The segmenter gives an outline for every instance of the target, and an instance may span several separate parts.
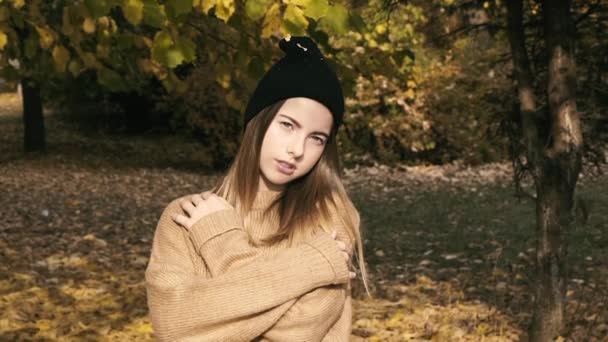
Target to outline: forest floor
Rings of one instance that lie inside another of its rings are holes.
[[[202,172],[197,160],[197,144],[179,137],[110,135],[77,130],[73,124],[46,114],[48,153],[23,154],[22,149],[23,128],[17,99],[0,94],[0,341],[98,340],[137,341],[153,340],[153,332],[147,314],[144,276],[156,223],[164,207],[174,198],[208,189],[219,176]],[[531,288],[534,271],[534,210],[532,202],[515,198],[509,163],[469,167],[458,164],[391,168],[379,165],[346,169],[345,184],[361,213],[366,255],[373,298],[367,298],[358,278],[354,285],[353,341],[525,341],[532,303]],[[607,341],[608,330],[608,175],[586,169],[579,182],[578,195],[589,209],[588,221],[579,223],[566,236],[569,246],[567,327],[562,341]]]

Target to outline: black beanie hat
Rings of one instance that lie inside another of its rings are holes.
[[[322,54],[315,43],[308,37],[301,37],[294,36],[279,41],[279,47],[287,54],[273,65],[266,73],[259,82],[250,99],[245,111],[244,119],[245,125],[264,108],[280,100],[295,97],[305,97],[318,101],[327,107],[332,113],[336,130],[342,122],[344,111],[344,100],[340,82],[333,71],[326,62]]]

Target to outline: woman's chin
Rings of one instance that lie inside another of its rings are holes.
[[[288,183],[293,180],[293,175],[287,175],[282,173],[278,171],[273,170],[270,172],[262,172],[262,175],[266,184],[269,189],[275,189],[284,187]]]

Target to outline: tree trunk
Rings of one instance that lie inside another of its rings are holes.
[[[26,152],[45,151],[46,147],[44,120],[42,108],[42,101],[40,93],[40,89],[34,81],[27,79],[23,79],[21,83],[22,93],[23,112],[24,134],[24,148]]]
[[[536,261],[538,273],[535,289],[534,315],[530,327],[530,341],[551,341],[559,335],[564,326],[565,319],[567,268],[566,262],[567,250],[567,234],[574,222],[574,194],[581,166],[582,135],[579,116],[576,109],[576,79],[573,38],[574,32],[569,0],[543,0],[542,6],[546,43],[549,61],[547,93],[550,121],[550,130],[549,145],[543,152],[540,179],[537,185],[538,200],[536,213],[537,217],[537,252]]]
[[[534,311],[529,330],[529,341],[554,341],[564,326],[564,315],[565,309],[567,240],[564,236],[573,224],[574,193],[581,165],[582,134],[580,128],[580,119],[576,110],[575,94],[576,80],[573,46],[573,22],[570,13],[570,2],[562,0],[544,1],[542,5],[545,28],[545,38],[549,59],[547,92],[549,107],[544,120],[539,120],[533,88],[532,76],[526,51],[523,24],[522,0],[507,0],[509,39],[513,55],[514,75],[517,85],[527,159],[536,187],[536,277],[534,292]]]
[[[511,48],[514,68],[514,77],[517,84],[518,99],[522,122],[523,135],[526,148],[526,153],[530,166],[534,167],[538,164],[540,157],[540,150],[538,132],[537,108],[536,97],[534,93],[532,72],[530,68],[530,64],[525,42],[525,36],[523,26],[523,7],[522,0],[509,0],[507,3],[507,14],[508,36]],[[534,175],[537,176],[538,172],[533,170]]]

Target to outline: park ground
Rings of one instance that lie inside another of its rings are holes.
[[[48,153],[25,155],[22,151],[22,126],[19,103],[14,95],[0,95],[0,340],[80,340],[152,341],[154,335],[147,315],[144,276],[156,223],[164,207],[175,197],[208,189],[219,177],[203,171],[199,164],[196,143],[183,138],[153,135],[127,136],[86,131],[52,114],[46,114]],[[530,200],[515,198],[508,162],[470,167],[455,163],[442,166],[389,167],[374,165],[349,169],[345,171],[345,184],[361,214],[365,245],[365,257],[371,276],[372,298],[367,298],[358,279],[354,285],[353,341],[525,341],[532,303],[531,290],[534,271],[534,208]],[[567,326],[562,341],[608,341],[608,175],[590,167],[582,175],[577,193],[590,211],[586,221],[581,218],[566,236],[569,246]]]

